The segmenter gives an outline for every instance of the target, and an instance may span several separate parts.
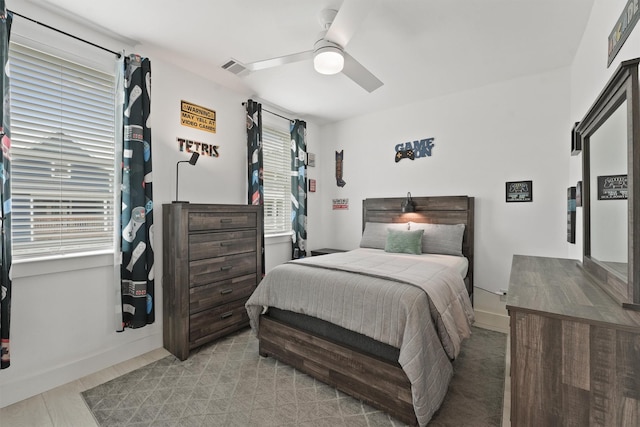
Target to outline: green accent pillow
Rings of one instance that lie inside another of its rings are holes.
[[[397,253],[422,254],[422,237],[425,230],[405,231],[389,229],[388,231],[386,243],[384,250],[391,253]]]

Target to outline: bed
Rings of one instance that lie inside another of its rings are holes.
[[[268,273],[246,304],[252,326],[259,339],[259,351],[262,356],[271,356],[379,409],[410,425],[426,425],[442,402],[453,373],[451,362],[456,357],[473,321],[473,234],[474,198],[465,196],[414,197],[415,213],[402,214],[401,207],[404,198],[364,199],[362,213],[363,233],[359,248],[351,251],[307,258],[282,264]]]

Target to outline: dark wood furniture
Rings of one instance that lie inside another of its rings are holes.
[[[313,256],[317,256],[330,254],[335,253],[345,252],[345,250],[340,249],[326,248],[323,248],[319,249],[311,250],[311,255]]]
[[[411,386],[405,373],[397,362],[393,363],[367,353],[309,332],[288,324],[262,316],[259,330],[260,352],[261,356],[271,356],[334,387],[392,415],[403,422],[412,425],[418,425],[412,402]],[[365,222],[423,222],[445,224],[466,224],[463,245],[463,253],[469,260],[469,272],[465,281],[470,294],[473,295],[473,240],[474,198],[465,196],[446,196],[444,197],[413,197],[416,208],[415,213],[405,214],[401,213],[401,204],[406,198],[367,199],[363,201],[363,230]]]
[[[506,306],[510,315],[511,347],[511,426],[636,426],[640,420],[640,313],[624,309],[600,288],[596,280],[574,260],[523,256],[515,255],[513,261]]]
[[[244,304],[261,279],[262,263],[262,208],[258,206],[173,203],[163,205],[163,337],[164,347],[181,360],[185,360],[189,355],[190,350],[249,325],[248,317]]]

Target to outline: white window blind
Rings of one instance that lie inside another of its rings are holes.
[[[11,145],[12,239],[14,259],[25,259],[51,255],[72,254],[114,249],[115,108],[116,80],[114,73],[106,73],[12,42],[10,46]]]
[[[263,173],[264,195],[264,229],[265,235],[291,232],[291,203],[290,199],[291,175],[291,138],[288,132],[268,126],[263,125]]]

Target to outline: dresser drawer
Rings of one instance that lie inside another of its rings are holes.
[[[191,287],[220,281],[257,272],[257,258],[255,250],[254,252],[193,261],[189,262],[189,283]]]
[[[245,305],[246,299],[242,299],[219,307],[201,312],[190,316],[189,340],[192,346],[198,345],[202,338],[218,334],[226,329],[232,328],[241,325],[247,324],[249,320]]]
[[[257,285],[256,274],[251,274],[210,284],[190,288],[190,307],[189,305],[190,314],[194,314],[238,299],[247,299],[251,294]]]
[[[230,255],[249,252],[255,252],[256,248],[256,230],[244,230],[242,231],[230,231],[214,233],[191,234],[189,237],[189,261],[217,257],[224,255]]]
[[[258,215],[254,212],[213,213],[199,212],[191,212],[189,215],[189,232],[198,231],[226,229],[249,228],[256,228]]]

